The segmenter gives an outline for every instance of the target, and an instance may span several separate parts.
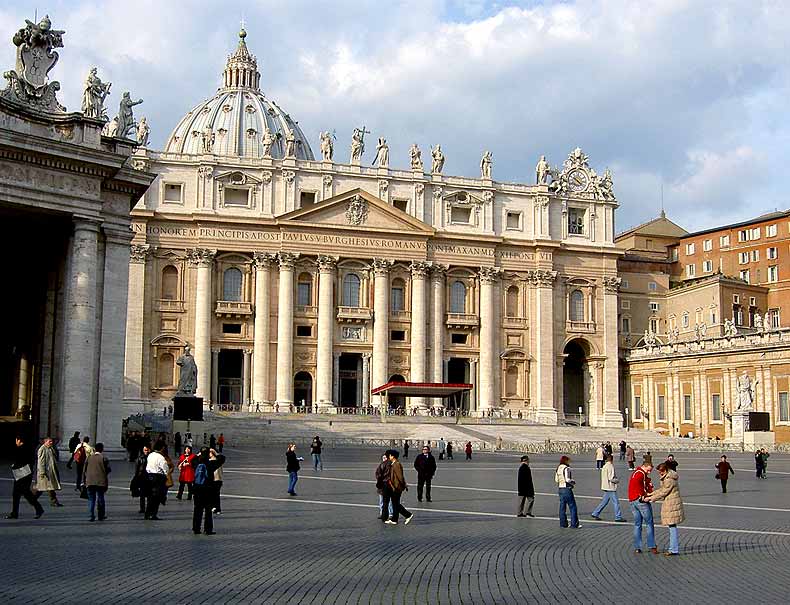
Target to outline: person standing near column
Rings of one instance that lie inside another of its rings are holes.
[[[521,463],[519,468],[517,485],[520,502],[517,511],[517,517],[534,517],[532,510],[534,505],[535,495],[534,486],[531,471],[529,464],[529,458],[526,454],[521,457]]]
[[[166,488],[166,479],[169,472],[169,467],[166,459],[163,453],[166,447],[164,441],[157,441],[152,452],[148,455],[146,463],[146,470],[148,482],[148,498],[145,516],[145,520],[161,520],[158,516],[158,511],[163,499]]]
[[[147,499],[149,496],[149,491],[148,480],[146,471],[147,459],[151,450],[149,444],[144,444],[141,452],[136,461],[134,475],[130,485],[131,494],[133,498],[139,498],[139,513],[145,514]]]
[[[75,451],[80,442],[80,431],[75,431],[73,436],[69,439],[68,446],[70,454],[70,457],[66,465],[69,470],[70,468],[71,470]]]
[[[60,507],[64,506],[58,500],[56,492],[62,489],[59,476],[52,437],[45,437],[37,455],[37,470],[36,487],[39,492],[48,492],[52,507]]]
[[[600,520],[600,514],[611,500],[614,510],[616,522],[624,522],[620,506],[617,495],[617,489],[619,481],[613,461],[613,456],[609,453],[600,472],[601,489],[603,493],[603,497],[599,505],[591,514],[592,519]]]
[[[422,453],[415,458],[414,467],[417,472],[418,481],[417,490],[418,501],[422,503],[423,495],[423,487],[425,487],[425,494],[427,502],[431,502],[431,481],[435,474],[437,468],[435,459],[431,453],[430,447],[426,445],[422,449]]]
[[[105,494],[108,488],[108,476],[111,471],[110,463],[103,455],[104,446],[103,443],[97,443],[94,454],[88,458],[85,467],[85,483],[88,493],[90,518],[89,521],[93,522],[96,518],[95,513],[98,512],[98,520],[102,521],[106,519],[106,515]]]
[[[31,466],[31,453],[25,442],[25,438],[21,435],[16,437],[16,444],[13,461],[11,467],[14,478],[12,501],[12,511],[4,517],[7,519],[17,519],[19,511],[19,504],[22,497],[35,509],[35,518],[39,519],[45,511],[38,501],[38,496],[33,494],[31,488],[33,477],[33,472]]]

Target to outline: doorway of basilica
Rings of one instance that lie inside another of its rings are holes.
[[[402,395],[388,395],[388,405],[390,409],[398,409],[405,410],[406,406],[406,397]],[[389,377],[388,382],[406,382],[405,378],[399,374],[395,374]]]
[[[239,349],[221,349],[219,353],[218,364],[218,393],[219,405],[224,406],[230,404],[241,404],[242,398],[243,351]]]
[[[588,344],[582,340],[576,339],[569,342],[564,349],[563,378],[563,411],[566,418],[573,419],[578,418],[580,424],[589,424],[589,409],[588,382],[585,378],[588,365]]]
[[[469,360],[464,358],[451,358],[448,362],[448,371],[447,382],[453,384],[470,383],[470,367]],[[464,392],[447,400],[447,407],[450,409],[469,411],[470,407],[469,403],[470,393],[467,391]]]
[[[313,398],[313,382],[312,377],[309,372],[301,371],[294,376],[294,405],[299,406],[312,406]]]
[[[359,407],[362,401],[361,394],[361,386],[362,356],[358,353],[342,353],[339,358],[339,403],[340,407]]]

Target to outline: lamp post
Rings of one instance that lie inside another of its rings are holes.
[[[583,414],[583,407],[581,406],[580,405],[578,409],[580,420],[580,426],[583,426],[584,417]]]
[[[625,411],[625,418],[626,430],[628,433],[630,429],[629,416],[629,409],[627,406],[624,411]]]

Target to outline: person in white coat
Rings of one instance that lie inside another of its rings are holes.
[[[616,470],[613,463],[613,455],[607,455],[603,466],[601,469],[601,488],[603,493],[603,497],[597,508],[591,513],[591,517],[597,520],[600,520],[600,514],[611,500],[614,508],[616,522],[626,522],[622,516],[622,512],[617,495],[617,490],[619,479],[616,474]]]

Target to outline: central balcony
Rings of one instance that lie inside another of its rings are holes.
[[[217,316],[233,317],[237,318],[252,315],[252,303],[239,301],[217,301],[215,312]]]
[[[577,321],[570,321],[570,320],[566,322],[566,331],[572,333],[594,333],[596,330],[596,326],[595,322]]]
[[[359,307],[337,306],[337,318],[339,322],[354,323],[363,323],[371,320],[373,316],[372,309],[364,307]]]
[[[479,318],[476,314],[453,313],[447,313],[446,318],[446,324],[448,328],[476,327],[479,326]]]

